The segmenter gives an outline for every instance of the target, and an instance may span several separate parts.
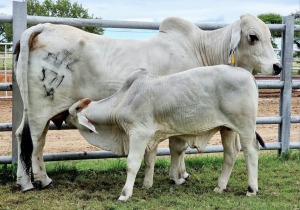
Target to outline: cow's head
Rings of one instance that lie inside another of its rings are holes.
[[[240,17],[240,20],[233,24],[231,41],[230,44],[230,52],[229,63],[236,66],[242,67],[248,70],[254,74],[261,73],[265,75],[276,75],[280,73],[282,68],[278,60],[271,43],[271,33],[266,24],[256,17],[247,14]],[[232,58],[233,55],[236,58]]]
[[[89,131],[97,133],[97,132],[94,126],[85,115],[85,110],[84,110],[91,102],[91,100],[87,98],[80,100],[72,105],[69,109],[69,114],[66,120],[66,123],[74,126],[80,130],[84,130],[83,131],[88,129]]]

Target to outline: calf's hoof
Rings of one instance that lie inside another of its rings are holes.
[[[119,202],[126,202],[129,198],[131,196],[127,196],[121,195],[118,199]]]
[[[123,189],[119,198],[118,197],[118,201],[123,202],[125,202],[131,197],[132,193],[127,193],[128,191]]]
[[[249,185],[248,188],[247,192],[246,195],[247,196],[256,196],[258,194],[258,190],[253,190],[253,187],[252,189]]]
[[[171,184],[181,185],[185,183],[187,181],[183,178],[179,178],[181,179],[172,179],[170,180]]]
[[[148,189],[152,187],[153,185],[153,183],[145,182],[143,184],[143,188]]]
[[[186,181],[189,180],[190,176],[190,174],[189,174],[186,172],[185,172],[183,177]]]
[[[228,190],[224,189],[221,189],[221,188],[217,186],[217,187],[214,188],[216,189],[212,190],[217,193],[221,193],[220,194],[225,192]]]

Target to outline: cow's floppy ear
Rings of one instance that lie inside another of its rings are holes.
[[[77,112],[78,111],[86,107],[87,106],[91,103],[91,99],[87,98],[83,98],[85,99],[82,99],[78,106],[76,108]]]
[[[238,22],[233,23],[231,36],[229,48],[229,53],[228,64],[233,65],[234,65],[235,61],[235,58],[234,53],[240,41],[241,36],[241,32],[240,21],[236,21]]]
[[[95,127],[91,122],[91,121],[86,118],[87,117],[81,115],[81,116],[78,117],[78,122],[82,125],[89,129],[89,130],[93,132],[98,133],[95,128]]]

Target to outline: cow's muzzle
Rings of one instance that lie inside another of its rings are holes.
[[[280,74],[280,73],[282,69],[282,68],[281,64],[277,63],[275,64],[273,64],[274,75],[276,75]]]

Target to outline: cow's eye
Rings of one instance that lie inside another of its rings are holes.
[[[80,110],[80,107],[76,107],[75,109],[76,111]]]
[[[255,42],[259,41],[259,37],[258,39],[257,35],[249,35],[249,39],[248,37],[250,44],[255,44]]]

